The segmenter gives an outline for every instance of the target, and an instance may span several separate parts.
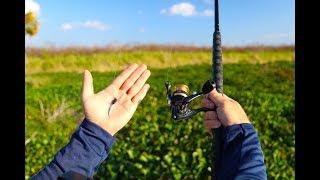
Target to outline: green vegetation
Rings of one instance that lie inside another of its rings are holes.
[[[131,121],[116,136],[117,140],[107,160],[103,163],[95,177],[99,179],[116,179],[121,177],[151,179],[209,179],[211,168],[210,156],[211,150],[211,139],[202,126],[202,113],[187,121],[178,123],[171,120],[166,101],[164,83],[167,79],[175,83],[187,82],[191,90],[200,90],[203,84],[211,75],[210,63],[211,51],[201,51],[189,52],[179,51],[175,52],[161,51],[141,51],[126,52],[102,52],[77,55],[73,53],[32,55],[27,57],[26,96],[26,178],[35,173],[51,160],[54,154],[67,143],[72,133],[83,118],[80,101],[80,95],[82,76],[81,71],[85,68],[93,71],[94,85],[97,92],[108,84],[118,72],[119,68],[128,63],[133,62],[147,63],[151,69],[152,74],[148,82],[151,86],[148,95],[141,104]],[[225,93],[238,101],[244,108],[259,134],[267,167],[268,179],[294,179],[295,151],[294,127],[295,121],[294,100],[294,50],[271,51],[227,51],[225,55],[224,77]],[[199,101],[193,105],[198,106]]]
[[[192,48],[180,50],[176,50],[179,46],[170,48],[161,46],[154,50],[147,49],[142,47],[133,49],[112,49],[108,48],[102,49],[85,49],[77,48],[68,50],[62,49],[53,50],[47,49],[36,50],[32,49],[27,51],[28,57],[26,61],[27,70],[27,74],[32,74],[44,72],[81,72],[86,68],[87,68],[93,71],[102,72],[120,70],[125,65],[129,63],[145,63],[151,68],[171,68],[186,65],[197,65],[205,63],[211,63],[212,52],[210,48]],[[229,49],[224,51],[223,58],[224,64],[233,63],[267,63],[281,60],[284,61],[292,61],[294,57],[293,49],[285,47],[281,49],[265,48],[261,47],[256,49]]]

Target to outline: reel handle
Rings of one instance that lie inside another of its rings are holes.
[[[202,94],[207,94],[211,92],[215,87],[216,89],[216,85],[213,80],[207,80],[203,86],[202,89]]]

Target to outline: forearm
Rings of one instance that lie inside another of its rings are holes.
[[[259,141],[258,136],[254,128],[251,124],[242,124],[238,125],[234,125],[223,129],[223,147],[221,160],[218,166],[217,178],[220,179],[267,179],[266,170],[264,162],[262,150]]]
[[[88,177],[92,177],[98,168],[101,163],[105,160],[108,155],[112,145],[115,141],[114,137],[95,124],[85,119],[79,127],[72,136],[70,142],[57,153],[52,161],[34,176],[30,179],[55,179],[64,173],[72,171],[79,173]]]

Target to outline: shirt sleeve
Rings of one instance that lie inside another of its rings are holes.
[[[56,179],[60,176],[65,173],[71,172],[75,172],[83,175],[87,177],[92,177],[97,170],[99,166],[107,157],[115,140],[113,136],[103,129],[97,125],[93,123],[87,119],[84,120],[79,127],[74,133],[71,138],[69,143],[64,147],[57,152],[52,161],[36,174],[30,178],[33,179]]]
[[[243,124],[235,125],[224,128],[222,132],[222,141],[223,145],[220,160],[217,169],[217,173],[216,175],[217,179],[267,179],[266,168],[264,162],[263,154],[257,133],[254,128],[252,124]]]

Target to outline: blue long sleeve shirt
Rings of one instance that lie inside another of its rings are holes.
[[[65,173],[71,172],[75,172],[88,177],[92,177],[100,165],[107,157],[115,140],[113,136],[97,125],[86,119],[85,118],[79,127],[74,133],[71,138],[70,142],[57,153],[52,161],[41,170],[35,175],[30,178],[36,180],[48,179],[52,179],[56,180],[57,178]]]
[[[92,178],[99,166],[107,157],[115,140],[115,138],[97,125],[85,119],[72,136],[70,142],[57,153],[52,161],[30,179],[36,180],[41,179],[56,179],[66,173],[73,172]],[[218,179],[267,179],[266,170],[264,163],[263,156],[261,148],[256,131],[251,124],[242,124],[223,128],[223,148],[220,162],[218,166],[216,178]]]
[[[239,179],[267,179],[266,169],[260,142],[259,141],[257,133],[254,128],[252,124],[244,123],[223,128],[222,135],[222,150],[220,160],[217,166],[216,179],[220,180]]]

